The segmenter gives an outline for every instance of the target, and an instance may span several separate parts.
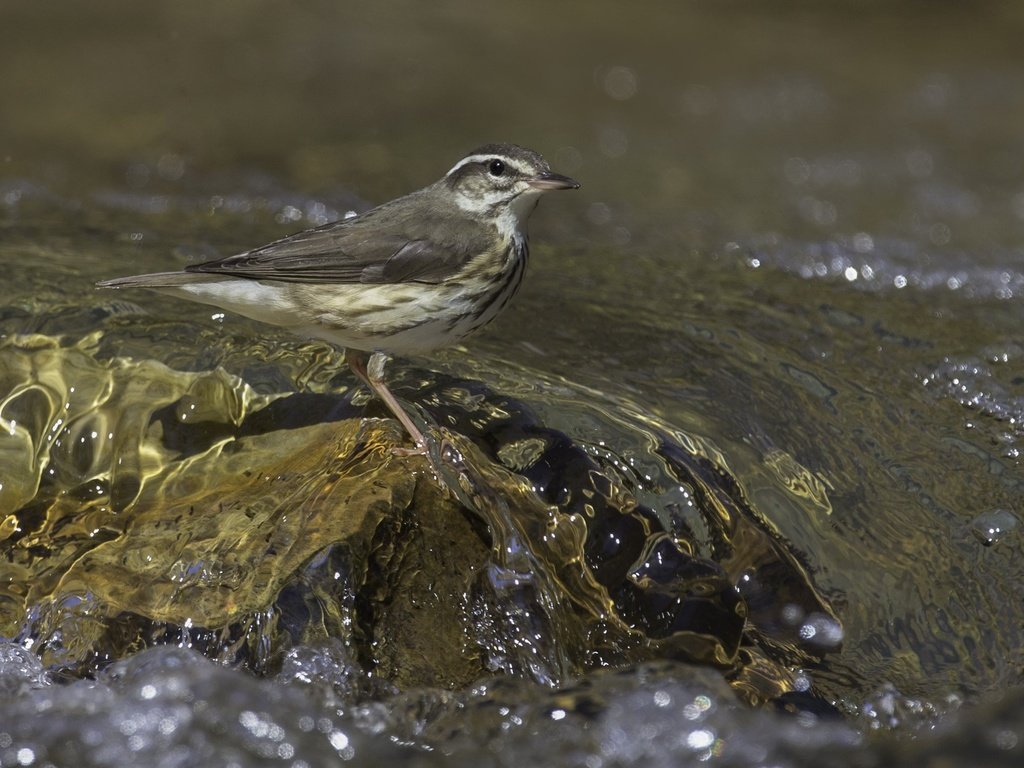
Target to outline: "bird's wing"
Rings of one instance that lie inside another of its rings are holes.
[[[305,283],[390,283],[414,282],[438,283],[453,275],[481,250],[478,243],[440,236],[440,227],[422,226],[425,237],[412,237],[400,217],[388,226],[386,217],[376,216],[376,210],[362,216],[303,231],[239,255],[185,267],[186,272],[222,274],[240,278]]]

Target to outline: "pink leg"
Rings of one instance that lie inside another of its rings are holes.
[[[383,380],[383,370],[386,357],[383,353],[376,352],[371,355],[368,362],[366,353],[356,350],[346,349],[345,353],[347,361],[350,367],[375,395],[381,399],[392,413],[399,421],[416,444],[417,448],[416,453],[425,453],[427,445],[426,438],[413,422],[409,415],[390,391]]]

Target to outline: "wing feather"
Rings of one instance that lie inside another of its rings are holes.
[[[460,229],[453,226],[450,211],[447,217],[419,215],[415,220],[404,212],[405,206],[395,208],[396,201],[359,216],[303,231],[238,255],[185,267],[185,272],[221,274],[248,279],[303,283],[394,283],[416,282],[438,283],[454,275],[471,259],[485,248],[479,237],[453,237],[450,233]]]

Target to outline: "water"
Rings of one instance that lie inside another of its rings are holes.
[[[742,765],[921,764],[940,755],[962,765],[1016,765],[1020,748],[1022,348],[1020,295],[1024,284],[1024,75],[1018,51],[1024,18],[1012,3],[958,8],[650,5],[641,13],[612,4],[304,6],[109,2],[43,14],[31,7],[3,9],[0,137],[0,426],[0,624],[3,644],[0,764],[155,764],[405,764]],[[445,440],[433,466],[389,454],[400,434],[365,395],[329,347],[161,296],[93,291],[93,281],[235,252],[430,183],[473,145],[509,139],[537,149],[584,185],[577,195],[546,199],[531,222],[533,253],[524,290],[499,322],[461,348],[390,366],[395,388]]]

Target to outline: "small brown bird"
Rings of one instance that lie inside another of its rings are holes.
[[[423,452],[427,440],[382,380],[386,354],[420,354],[454,343],[489,323],[509,303],[521,284],[528,256],[526,223],[543,192],[579,188],[575,180],[553,172],[540,154],[512,144],[490,144],[478,148],[454,165],[442,179],[427,187],[350,218],[305,231],[234,256],[185,267],[184,271],[149,274],[103,281],[98,286],[116,288],[143,287],[207,304],[287,329],[303,337],[321,338],[344,348],[350,367],[386,404]]]

